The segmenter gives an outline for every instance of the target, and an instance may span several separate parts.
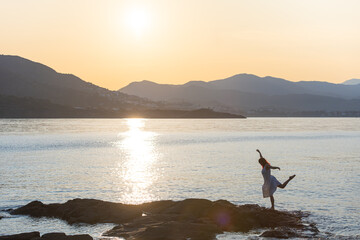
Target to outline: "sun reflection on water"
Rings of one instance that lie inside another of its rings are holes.
[[[126,186],[120,200],[125,203],[137,204],[154,200],[157,198],[149,191],[157,176],[153,166],[155,161],[158,159],[158,154],[155,149],[155,139],[156,135],[155,133],[143,131],[146,120],[144,119],[127,119],[126,123],[128,127],[128,131],[119,135],[123,136],[121,141],[117,142],[117,146],[125,156],[125,161],[119,164],[119,174],[123,182]]]

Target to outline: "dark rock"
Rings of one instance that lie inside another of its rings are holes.
[[[189,238],[194,239],[213,239],[219,233],[225,231],[236,232],[240,231],[247,232],[252,229],[259,228],[264,228],[276,226],[285,226],[297,229],[302,229],[303,225],[301,222],[301,212],[294,213],[277,211],[270,210],[256,205],[247,205],[237,206],[225,200],[221,200],[213,202],[201,199],[189,199],[182,201],[169,204],[163,210],[158,207],[156,213],[149,212],[147,216],[135,219],[131,222],[120,225],[105,233],[104,235],[138,239],[185,239]]]
[[[121,237],[133,239],[184,239],[188,238],[195,239],[213,239],[216,235],[224,231],[235,232],[247,232],[253,229],[266,228],[287,227],[264,232],[264,238],[268,234],[286,238],[290,237],[302,231],[311,231],[316,235],[316,227],[311,227],[301,221],[304,213],[300,212],[275,211],[252,204],[237,206],[225,200],[211,201],[204,199],[188,199],[181,201],[158,201],[136,205],[129,205],[118,203],[114,203],[90,199],[75,199],[62,204],[45,204],[36,201],[17,209],[13,210],[10,214],[23,214],[38,217],[42,216],[59,218],[65,220],[70,223],[114,223],[121,224],[103,234],[107,236]]]
[[[41,238],[39,232],[32,232],[30,233],[24,233],[13,235],[4,236],[0,236],[0,240],[93,240],[93,238],[89,235],[85,234],[75,235],[66,235],[65,233],[59,232],[58,232],[43,234]]]
[[[108,236],[112,236],[135,239],[145,239],[149,240],[154,239],[162,239],[166,240],[181,239],[186,239],[191,238],[192,240],[213,239],[216,234],[223,233],[215,224],[193,222],[189,221],[159,221],[155,219],[145,219],[142,221],[137,221],[117,226],[103,235]]]
[[[306,238],[306,236],[305,236],[293,229],[286,227],[280,227],[272,230],[268,230],[264,232],[259,236],[262,237],[267,237],[285,239],[298,237],[296,238]]]
[[[141,216],[142,212],[141,208],[136,205],[127,205],[119,203],[114,203],[91,199],[74,199],[62,204],[44,204],[38,201],[35,201],[12,211],[11,214],[16,215],[28,215],[34,217],[53,217],[62,219],[71,224],[76,223],[87,223],[91,224],[100,223],[120,223],[125,222],[137,217]]]
[[[141,204],[141,209],[144,211],[142,212],[159,213],[165,210],[174,205],[174,201],[170,200],[160,200],[162,201],[157,201],[145,203]]]
[[[59,232],[54,232],[52,233],[43,234],[41,238],[41,239],[50,240],[67,240],[67,237],[65,233]]]
[[[90,235],[86,234],[82,234],[78,235],[69,235],[67,236],[67,240],[93,240],[93,239]]]
[[[27,233],[23,233],[12,235],[0,236],[0,240],[30,240],[34,238],[40,237],[40,233],[38,232],[31,232]]]
[[[42,235],[41,240],[93,240],[93,239],[90,235],[86,234],[74,235],[67,235],[64,233],[60,233],[61,232],[57,233],[49,233]]]
[[[155,240],[162,239],[166,240],[181,239],[189,239],[189,238],[193,240],[212,239],[216,234],[221,232],[215,225],[211,225],[198,223],[180,222],[163,222],[162,224],[156,225],[152,225],[145,228],[141,228],[136,232],[130,235],[136,239],[144,239]]]
[[[189,217],[196,217],[194,218],[200,217],[206,214],[206,211],[211,207],[213,203],[211,201],[204,199],[187,199],[182,201],[176,202],[171,205],[167,208],[162,211],[162,213],[171,214],[183,215]]]
[[[11,214],[17,214],[17,212],[21,212],[22,215],[29,215],[33,217],[37,217],[46,216],[48,211],[44,204],[42,202],[38,201],[33,201],[23,207],[10,211]]]

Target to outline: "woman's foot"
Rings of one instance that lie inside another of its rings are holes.
[[[297,175],[293,175],[289,177],[289,180],[291,180]]]

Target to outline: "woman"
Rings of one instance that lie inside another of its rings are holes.
[[[278,187],[283,189],[296,175],[293,175],[289,177],[289,179],[282,184],[273,176],[271,174],[271,169],[280,169],[279,167],[271,166],[262,155],[260,151],[258,149],[256,150],[260,155],[260,157],[259,162],[262,167],[262,174],[264,179],[264,183],[262,187],[263,196],[264,198],[269,197],[270,197],[271,203],[271,209],[274,210],[274,199],[273,195],[277,188]]]

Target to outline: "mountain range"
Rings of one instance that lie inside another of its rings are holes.
[[[154,101],[162,101],[174,103],[187,103],[196,106],[206,107],[221,111],[244,114],[248,116],[305,116],[310,115],[319,116],[331,116],[335,114],[345,115],[360,111],[360,84],[355,84],[353,80],[340,84],[336,84],[325,82],[313,81],[309,81],[292,82],[284,79],[272,77],[260,77],[249,74],[240,74],[227,78],[208,82],[200,81],[191,81],[182,85],[159,84],[149,81],[134,82],[119,90],[120,92],[148,99]]]
[[[93,84],[85,81],[71,74],[65,74],[59,73],[47,66],[18,56],[0,55],[0,117],[132,117],[167,118],[171,117],[180,118],[202,118],[206,117],[215,118],[232,117],[243,118],[243,116],[227,113],[223,113],[215,112],[210,109],[177,109],[167,103],[166,107],[162,104],[116,91],[111,91]]]
[[[239,74],[228,78],[208,82],[200,81],[191,81],[182,85],[160,84],[149,81],[134,82],[118,91],[111,91],[83,80],[71,74],[62,74],[47,66],[18,56],[0,55],[0,117],[124,117],[131,116],[154,117],[243,117],[240,115],[253,116],[360,116],[360,88],[359,79],[352,79],[340,84],[313,81],[309,82],[292,82],[284,79],[272,77],[260,77],[249,74]]]

